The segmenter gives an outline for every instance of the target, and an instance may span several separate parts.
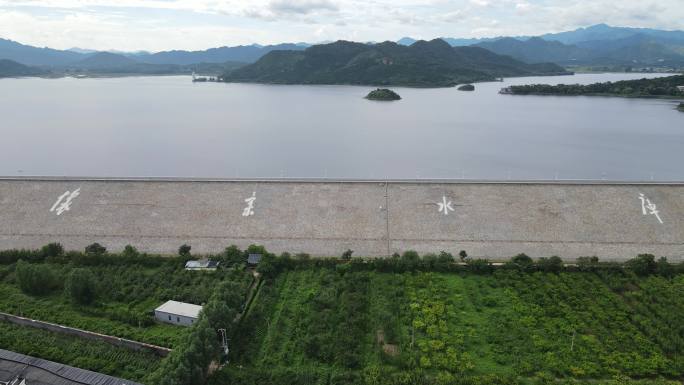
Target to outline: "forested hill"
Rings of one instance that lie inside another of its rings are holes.
[[[16,62],[11,60],[0,59],[0,78],[7,77],[11,77],[32,76],[39,75],[45,72],[37,68],[27,66]]]
[[[478,81],[492,80],[498,77],[563,74],[568,73],[561,67],[551,63],[527,64],[507,56],[499,55],[478,47],[452,47],[440,38],[430,41],[419,41],[409,46],[404,46],[391,42],[375,44],[365,44],[345,41],[313,46],[303,51],[272,51],[253,64],[235,70],[224,75],[224,80],[230,82],[247,82],[293,84],[337,84],[382,85],[428,87],[443,87]]]
[[[631,97],[679,98],[684,98],[684,92],[678,89],[679,86],[684,86],[684,75],[678,75],[676,76],[664,77],[652,79],[642,79],[613,82],[597,83],[586,85],[573,84],[549,85],[543,84],[512,86],[502,90],[502,93],[522,95],[532,94],[537,95],[601,95]]]

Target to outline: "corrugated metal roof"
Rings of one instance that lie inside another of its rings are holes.
[[[202,309],[202,306],[170,300],[165,303],[154,310],[157,311],[177,315],[195,318],[198,318],[199,314]]]
[[[217,268],[219,262],[217,261],[205,260],[190,260],[192,261],[187,261],[185,267],[187,269],[203,269],[201,268],[213,269]]]
[[[0,378],[0,380],[5,381],[11,380],[17,376],[20,376],[27,379],[27,385],[143,385],[132,381],[121,379],[106,375],[45,360],[38,358],[28,356],[6,350],[0,349],[0,373],[4,376],[8,375],[12,378]]]
[[[249,254],[248,259],[248,264],[258,264],[262,258],[262,254]]]

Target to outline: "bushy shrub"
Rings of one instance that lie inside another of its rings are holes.
[[[33,264],[20,260],[16,266],[16,273],[20,289],[25,293],[37,295],[44,295],[59,287],[59,282],[51,269],[45,265],[39,264]]]
[[[558,273],[563,270],[563,261],[557,256],[553,256],[549,258],[542,257],[536,262],[537,268],[541,271],[545,272]]]
[[[234,265],[246,262],[246,257],[242,250],[235,245],[230,245],[232,246],[227,247],[219,257],[221,264],[225,267]]]
[[[95,300],[97,291],[95,278],[90,270],[82,268],[77,268],[70,271],[67,277],[65,285],[65,294],[72,302],[83,305],[91,304]]]
[[[122,257],[129,258],[134,258],[139,256],[139,252],[136,248],[129,244],[130,245],[126,245],[122,253],[121,254]]]
[[[44,257],[56,257],[60,256],[64,254],[64,250],[63,246],[59,243],[49,243],[41,248],[41,255]]]
[[[191,254],[191,246],[186,244],[181,245],[178,250],[178,255],[182,257],[189,257]]]
[[[98,243],[94,243],[89,245],[85,247],[85,253],[91,255],[101,255],[105,254],[107,249],[103,246]]]
[[[636,274],[641,276],[645,276],[650,275],[655,273],[658,266],[655,260],[655,256],[651,254],[640,254],[635,258],[630,260],[625,264],[627,268],[631,270]]]

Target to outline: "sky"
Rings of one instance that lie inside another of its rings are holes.
[[[423,39],[442,37],[483,37],[529,35],[566,31],[601,23],[617,26],[644,27],[663,29],[684,29],[684,0],[348,0],[24,0],[0,0],[0,37],[36,46],[63,49],[75,47],[103,50],[136,51],[140,50],[155,51],[175,49],[198,50],[214,47],[247,44],[271,44],[285,42],[305,42],[312,43],[342,39],[362,42],[392,40],[407,36]]]

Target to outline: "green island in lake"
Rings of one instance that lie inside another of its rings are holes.
[[[380,89],[380,88],[370,92],[365,98],[369,100],[384,101],[390,101],[401,100],[400,95],[393,91],[388,89]]]
[[[642,79],[611,82],[597,83],[585,85],[575,84],[566,84],[552,85],[544,84],[522,85],[511,86],[501,90],[500,93],[504,94],[523,95],[561,95],[576,96],[580,95],[587,96],[609,96],[643,98],[650,98],[673,99],[684,98],[684,75],[677,75],[675,76],[664,77],[649,79]]]
[[[474,85],[470,84],[464,84],[466,85],[462,85],[457,88],[460,91],[474,91],[475,89]]]

